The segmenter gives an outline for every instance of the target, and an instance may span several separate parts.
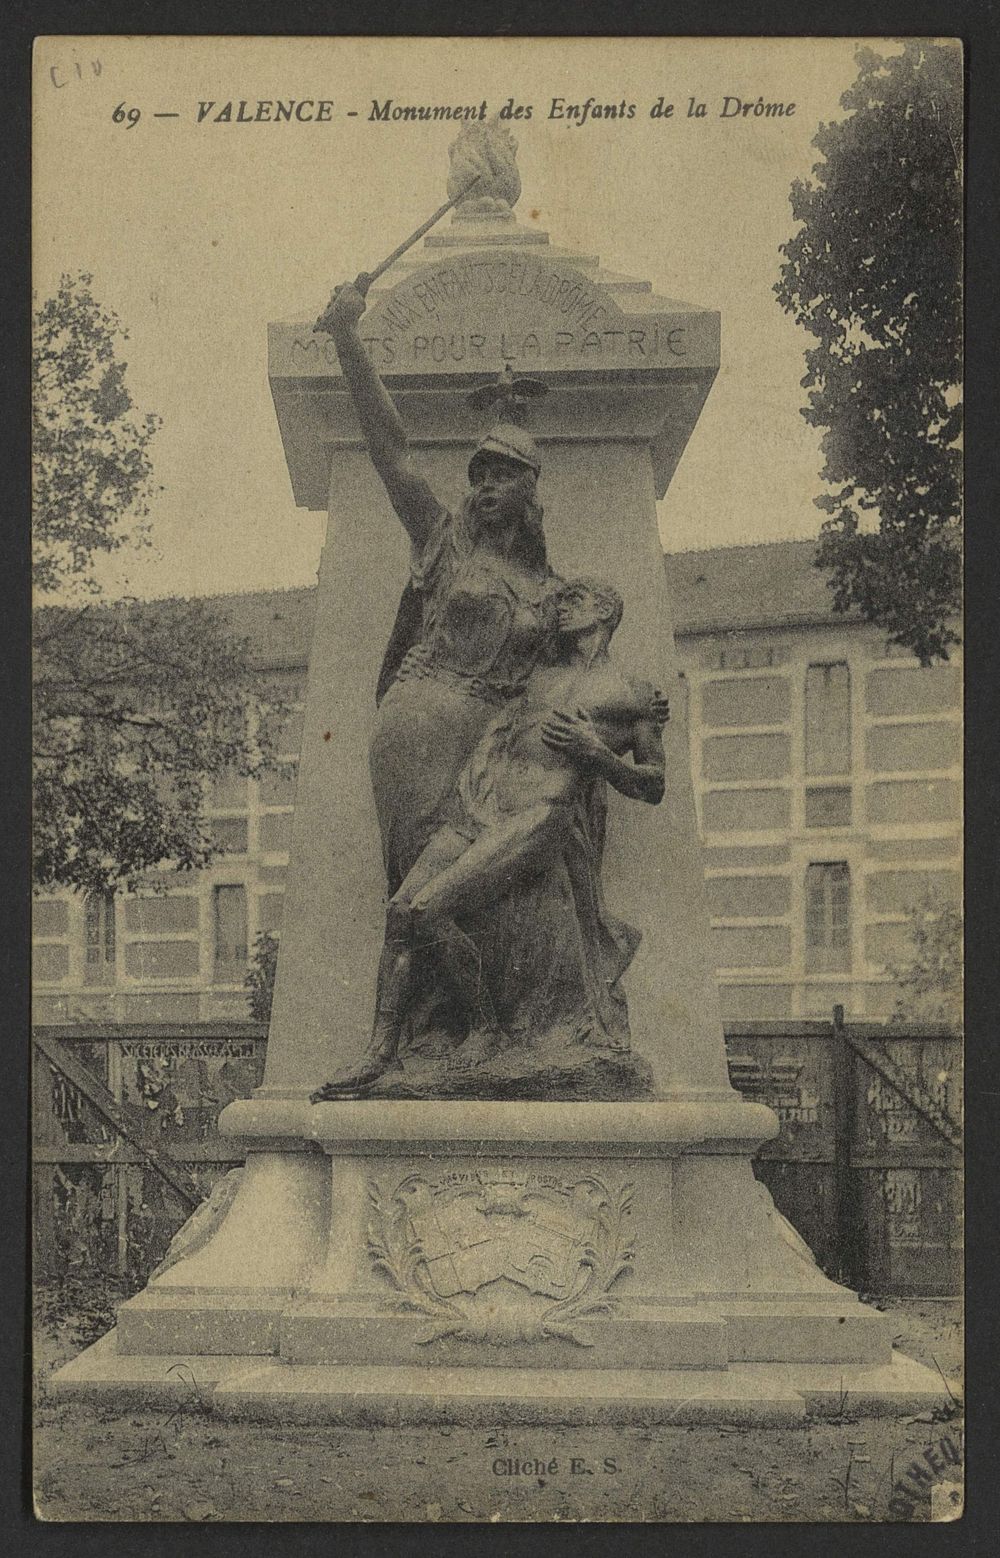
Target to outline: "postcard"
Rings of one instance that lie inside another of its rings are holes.
[[[962,45],[952,39],[64,37],[35,41],[33,271],[35,778],[33,1109],[36,1514],[57,1522],[930,1522],[963,1514],[961,1246],[961,489]]]

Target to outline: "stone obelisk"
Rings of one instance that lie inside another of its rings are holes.
[[[513,213],[518,184],[510,136],[494,128],[477,193],[371,289],[361,338],[397,405],[419,470],[445,502],[455,502],[482,426],[464,393],[510,365],[548,385],[534,415],[549,556],[568,573],[611,578],[627,604],[616,648],[670,696],[665,803],[652,809],[610,801],[603,880],[610,908],[642,930],[642,944],[626,979],[633,1045],[653,1066],[656,1095],[648,1101],[347,1100],[311,1105],[310,1092],[359,1053],[369,1031],[386,896],[368,766],[376,681],[408,565],[407,545],[372,467],[331,341],[303,322],[270,326],[268,370],[296,503],[329,513],[312,644],[284,923],[264,1086],[221,1118],[248,1151],[241,1187],[219,1226],[120,1310],[117,1331],[61,1374],[61,1387],[169,1398],[166,1363],[185,1355],[218,1411],[278,1418],[360,1420],[791,1420],[842,1399],[920,1403],[940,1395],[932,1375],[893,1355],[886,1320],[823,1275],[752,1176],[751,1154],[778,1129],[769,1109],[742,1101],[728,1080],[657,511],[719,368],[720,318],[559,247]],[[476,141],[464,139],[455,161],[476,164]]]

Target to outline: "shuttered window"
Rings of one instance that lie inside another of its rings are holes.
[[[114,983],[116,954],[115,925],[115,899],[112,891],[89,893],[84,907],[85,929],[85,983],[95,985]]]
[[[851,967],[851,888],[849,865],[845,862],[809,864],[806,875],[806,946],[805,968],[808,973],[849,972]]]
[[[246,889],[241,885],[225,885],[214,888],[214,982],[218,984],[240,983],[245,975],[248,958],[247,904]]]
[[[851,765],[851,694],[850,671],[845,662],[827,664],[814,664],[807,668],[805,690],[805,721],[806,773],[810,777],[847,775]]]

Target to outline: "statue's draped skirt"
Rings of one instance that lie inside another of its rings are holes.
[[[429,675],[395,681],[380,705],[370,751],[371,777],[382,842],[387,883],[390,894],[395,892],[435,831],[441,825],[463,769],[484,732],[499,710],[497,703],[469,693],[446,678]]]

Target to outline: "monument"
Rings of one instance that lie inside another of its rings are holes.
[[[117,1329],[55,1376],[55,1389],[167,1403],[188,1392],[190,1376],[219,1413],[287,1421],[786,1422],[843,1405],[911,1410],[942,1398],[938,1377],[892,1351],[890,1322],[823,1274],[752,1175],[752,1153],[778,1130],[774,1114],[730,1087],[710,950],[702,868],[657,511],[719,368],[720,318],[562,248],[513,212],[521,187],[509,131],[475,124],[452,147],[452,219],[373,276],[339,290],[319,321],[269,327],[270,381],[296,502],[329,513],[312,648],[285,913],[264,1086],[223,1113],[220,1128],[245,1146],[246,1167],[142,1292],[119,1309]]]

